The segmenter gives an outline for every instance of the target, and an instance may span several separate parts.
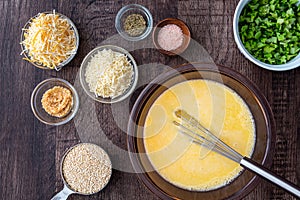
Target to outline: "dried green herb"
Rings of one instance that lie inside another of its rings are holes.
[[[142,34],[146,28],[146,22],[142,15],[138,14],[130,14],[132,15],[128,15],[125,20],[124,25],[125,32],[131,36],[137,36]]]

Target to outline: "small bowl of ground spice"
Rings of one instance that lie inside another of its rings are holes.
[[[51,125],[61,125],[66,123],[70,121],[75,115],[78,109],[79,105],[79,98],[77,93],[74,87],[68,82],[62,79],[56,78],[51,78],[43,81],[36,86],[32,93],[31,98],[31,107],[33,112],[37,119],[46,124]]]
[[[125,39],[131,41],[138,41],[143,39],[147,37],[150,33],[152,29],[153,25],[153,19],[151,14],[149,10],[143,6],[136,4],[129,4],[131,5],[127,5],[120,9],[116,16],[115,21],[115,26],[119,34]]]
[[[155,46],[160,52],[164,54],[173,56],[174,55],[178,55],[184,52],[187,48],[190,42],[190,31],[187,25],[181,20],[173,18],[168,18],[159,22],[154,28],[153,34],[152,36],[153,42]]]

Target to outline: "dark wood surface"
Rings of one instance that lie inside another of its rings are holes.
[[[272,168],[276,173],[295,183],[300,186],[300,68],[283,72],[273,72],[260,68],[249,61],[239,52],[233,38],[232,27],[233,14],[238,0],[202,0],[126,1],[119,1],[69,0],[38,1],[20,0],[0,0],[0,92],[0,122],[1,126],[0,137],[0,199],[10,200],[29,199],[49,199],[62,188],[62,182],[59,170],[60,160],[65,150],[80,141],[87,140],[74,121],[80,122],[80,117],[64,125],[56,127],[42,124],[34,116],[30,107],[30,95],[35,86],[41,81],[50,77],[59,77],[71,82],[79,90],[83,90],[78,82],[79,67],[85,55],[92,49],[102,43],[111,43],[105,40],[117,34],[114,24],[115,17],[119,9],[123,6],[134,2],[147,6],[153,15],[154,24],[167,17],[178,17],[187,23],[191,30],[193,39],[205,48],[215,63],[230,67],[240,72],[254,82],[266,97],[270,104],[275,116],[276,124],[276,145]],[[22,27],[29,18],[40,12],[54,9],[72,19],[78,29],[80,36],[80,46],[76,57],[64,68],[58,72],[38,69],[22,59],[19,41]],[[70,199],[158,199],[137,180],[137,175],[114,170],[110,183],[104,190],[97,194],[88,197],[76,195],[71,196]],[[130,100],[128,105],[120,103],[114,108],[109,105],[91,102],[97,115],[97,120],[108,139],[115,145],[126,151],[126,133],[119,128],[113,118],[113,112],[133,104],[144,83],[139,79],[140,86]],[[183,58],[163,56],[153,49],[142,49],[146,42],[139,45],[131,52],[139,65],[147,63],[160,63],[152,67],[140,67],[140,77],[152,78],[164,71],[164,67],[156,67],[160,65],[176,66],[187,61]],[[244,199],[293,199],[293,197],[263,180],[254,191]],[[126,119],[119,119],[122,127],[126,126]],[[123,43],[123,48],[130,44]],[[87,95],[82,94],[82,99]],[[148,42],[152,40],[149,36]]]

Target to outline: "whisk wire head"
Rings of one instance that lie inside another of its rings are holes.
[[[191,138],[194,143],[198,144],[214,151],[238,163],[242,160],[243,157],[237,152],[229,146],[222,141],[201,124],[200,122],[190,115],[185,111],[181,109],[175,111],[175,116],[182,120],[182,122],[173,121],[174,124],[182,129],[180,132],[181,133]]]

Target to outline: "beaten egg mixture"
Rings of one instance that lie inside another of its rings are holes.
[[[147,155],[151,163],[158,173],[167,181],[179,187],[190,190],[205,191],[218,188],[227,184],[239,175],[242,169],[238,164],[212,151],[194,143],[185,135],[179,133],[180,129],[173,124],[173,120],[178,120],[173,112],[180,108],[186,111],[197,119],[203,125],[242,155],[250,157],[253,151],[255,143],[255,127],[252,115],[247,105],[241,97],[231,89],[224,85],[213,81],[205,80],[190,80],[178,84],[168,89],[155,100],[147,115],[144,128],[144,144]]]

